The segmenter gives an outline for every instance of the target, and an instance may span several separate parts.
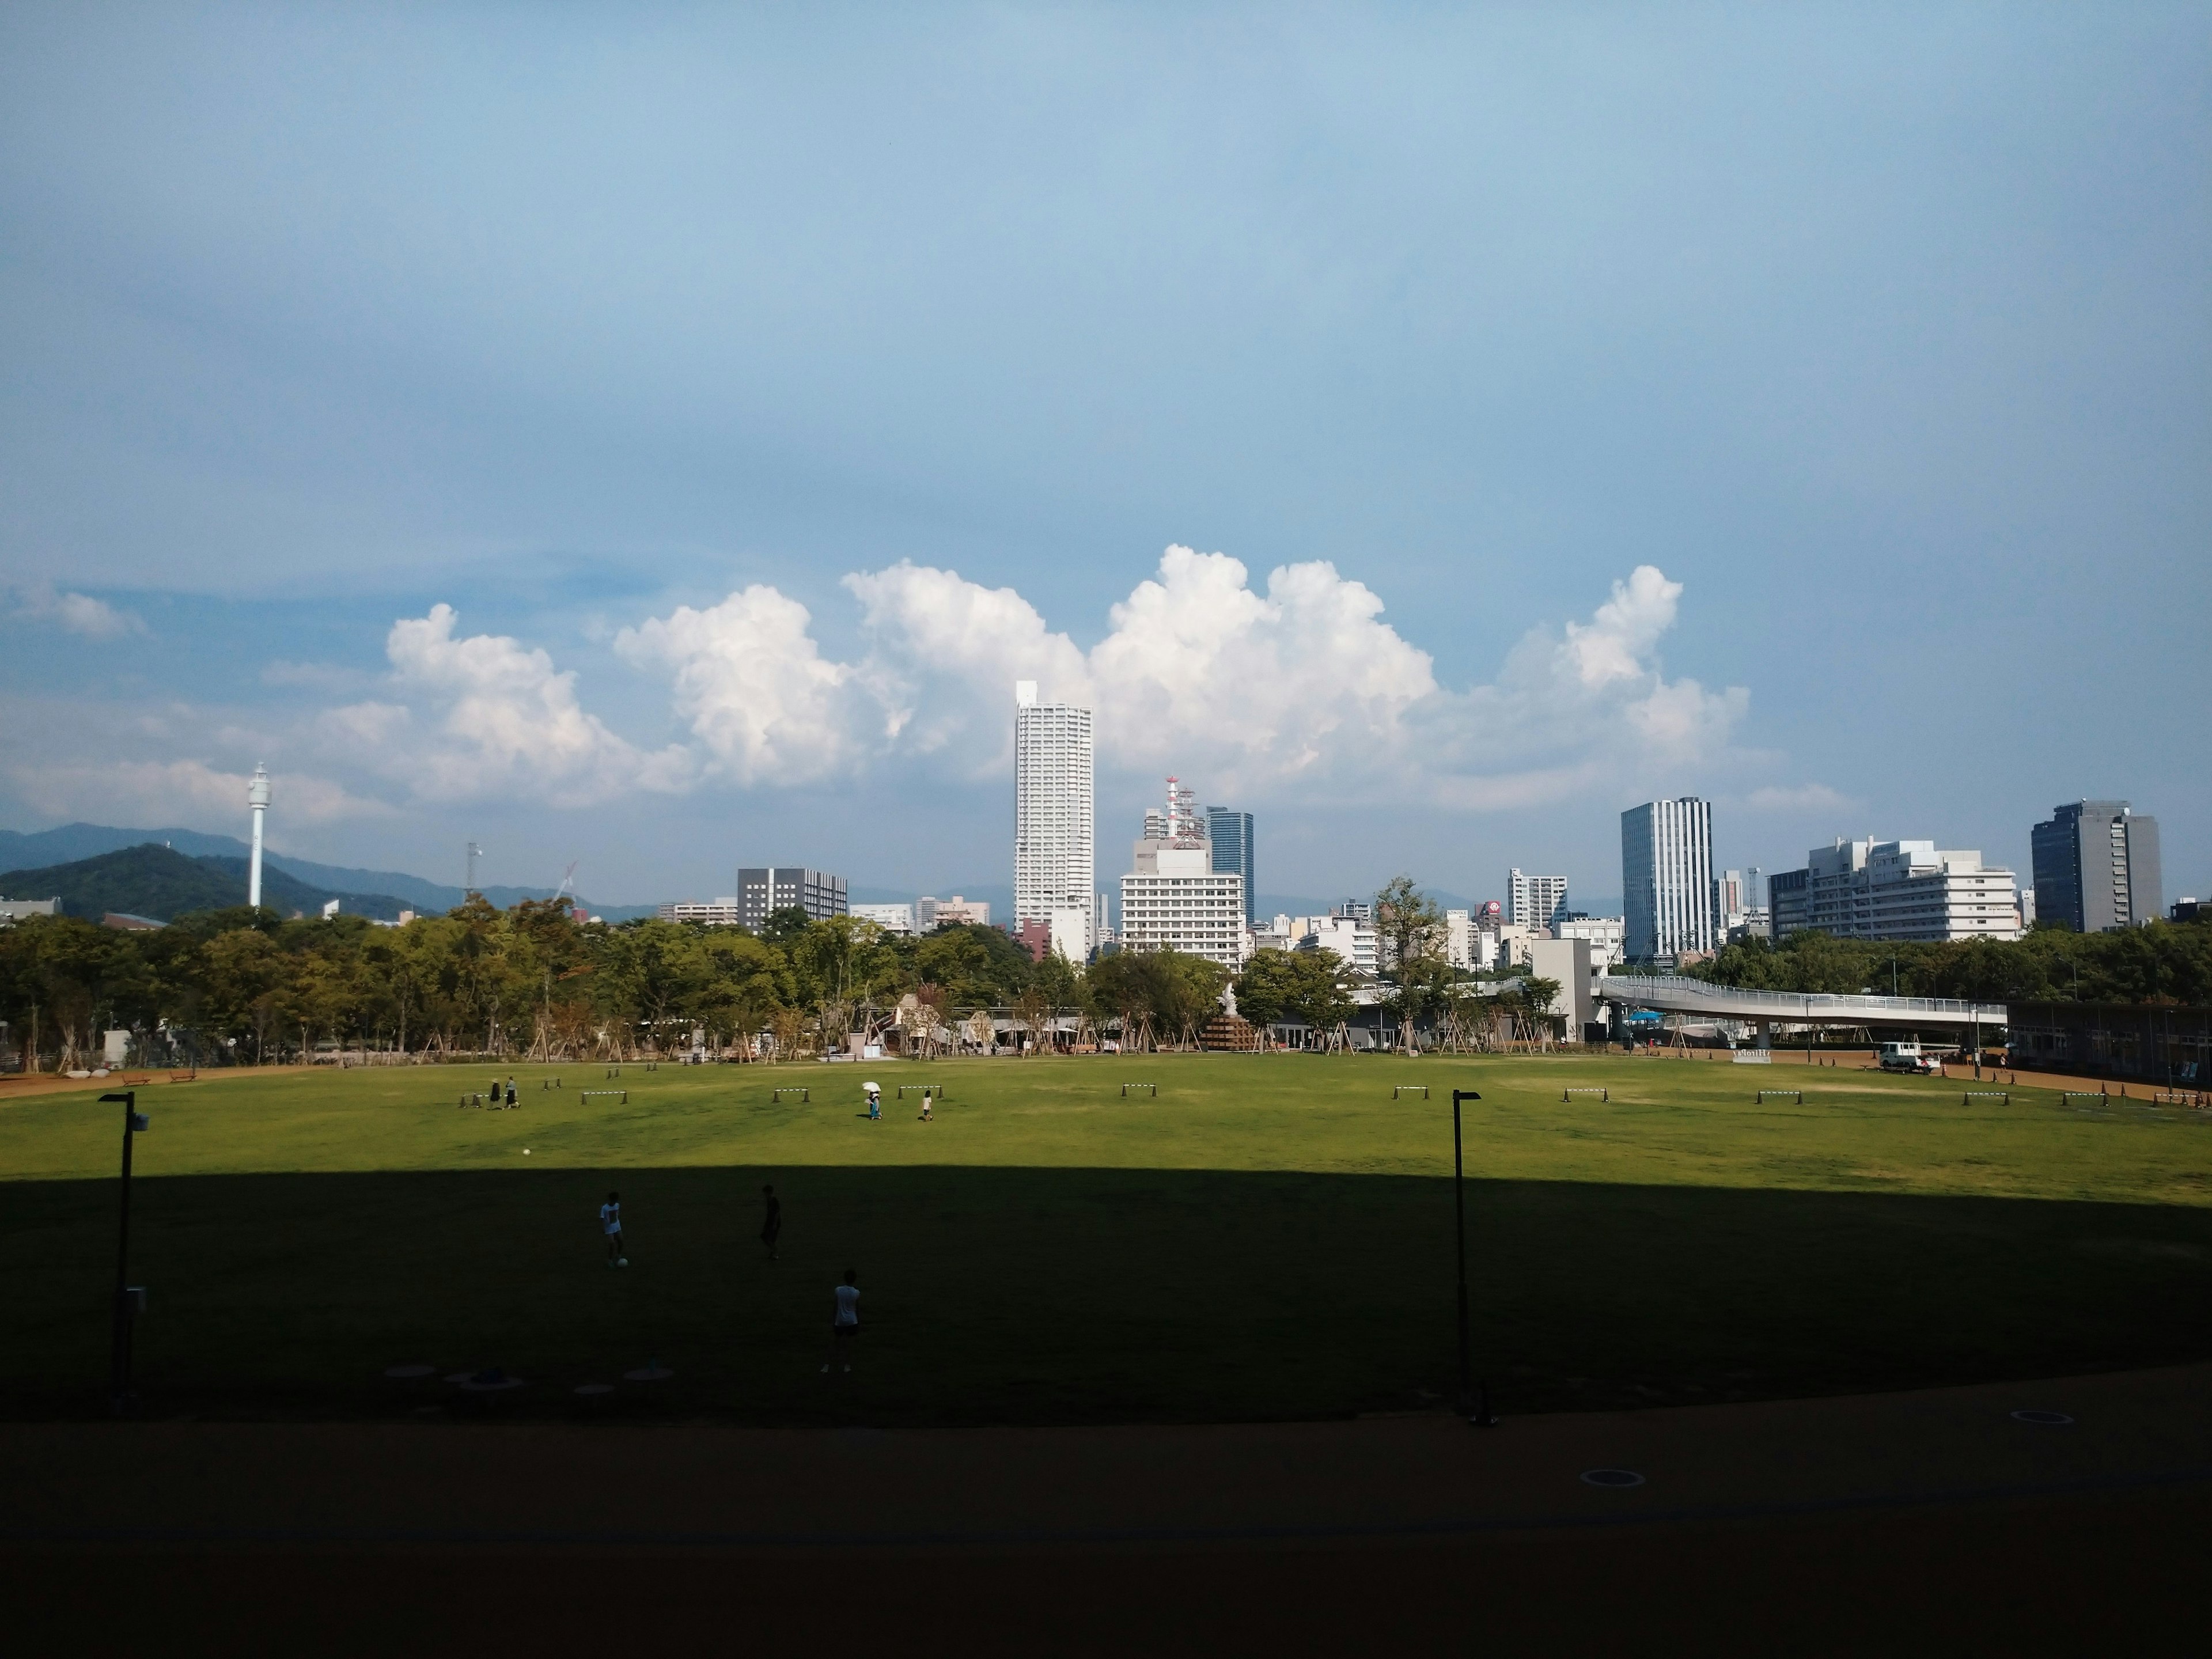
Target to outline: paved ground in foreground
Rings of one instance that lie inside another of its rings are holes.
[[[2191,1628],[2212,1503],[2212,1365],[2028,1383],[1705,1408],[1525,1418],[1481,1431],[1441,1415],[1291,1425],[947,1431],[198,1424],[0,1426],[0,1574],[15,1629],[80,1651],[134,1644],[163,1651],[608,1650],[670,1641],[750,1646],[765,1640],[925,1651],[1296,1651],[1493,1638],[1544,1650],[1863,1651],[1873,1647],[2060,1651]],[[1580,1478],[1595,1468],[1632,1470],[1644,1484],[1609,1490]],[[2065,1413],[2069,1425],[2021,1422],[2017,1410]]]

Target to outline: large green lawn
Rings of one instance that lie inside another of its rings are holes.
[[[2212,1346],[2212,1123],[2185,1109],[2070,1110],[2046,1091],[1962,1104],[1960,1085],[1845,1071],[1645,1059],[1435,1060],[1222,1055],[935,1064],[605,1071],[518,1067],[522,1110],[457,1110],[483,1067],[220,1078],[143,1093],[131,1276],[151,1291],[139,1336],[139,1384],[152,1414],[360,1414],[443,1407],[449,1390],[385,1383],[388,1364],[500,1364],[532,1384],[501,1404],[518,1415],[568,1413],[574,1388],[659,1358],[675,1379],[615,1396],[613,1411],[893,1423],[1266,1418],[1420,1408],[1450,1391],[1454,1376],[1449,1086],[1481,1090],[1466,1120],[1477,1362],[1508,1411],[1893,1387],[2203,1358]],[[119,1121],[89,1093],[0,1102],[0,1281],[11,1338],[0,1350],[0,1412],[20,1415],[97,1411],[106,1366]],[[860,1270],[867,1326],[853,1378],[818,1375],[833,1281],[847,1265]],[[860,1115],[862,1076],[948,1088],[936,1123],[892,1098],[878,1124]],[[595,1209],[610,1186],[622,1189],[633,1267],[604,1267]],[[764,1180],[786,1202],[783,1260],[770,1264],[756,1238]],[[1753,1103],[1754,1088],[1803,1085],[1806,1102]],[[1158,1082],[1158,1099],[1120,1097],[1130,1080]],[[1392,1099],[1394,1085],[1424,1083],[1436,1097]]]

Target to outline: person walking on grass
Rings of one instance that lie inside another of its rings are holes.
[[[505,1104],[507,1109],[514,1109],[518,1106],[518,1097],[516,1085],[514,1077],[510,1075],[507,1082],[505,1092]]]
[[[926,1087],[921,1100],[921,1107],[917,1121],[933,1121],[932,1097],[932,1091]]]
[[[628,1264],[624,1246],[621,1207],[618,1191],[610,1190],[606,1202],[600,1207],[599,1217],[606,1243],[608,1265],[611,1267],[626,1267]]]
[[[867,1107],[867,1116],[872,1121],[880,1121],[881,1115],[880,1107],[881,1091],[879,1084],[871,1081],[863,1084]]]
[[[766,1247],[771,1261],[780,1259],[779,1243],[781,1226],[781,1206],[772,1184],[765,1184],[763,1189],[764,1202],[764,1218],[760,1237]]]
[[[843,1283],[835,1287],[830,1346],[821,1370],[823,1374],[830,1373],[833,1362],[841,1363],[844,1373],[851,1373],[852,1343],[860,1328],[858,1308],[860,1293],[857,1286],[857,1270],[849,1268],[845,1272]]]

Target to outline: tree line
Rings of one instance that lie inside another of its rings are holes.
[[[1938,943],[1896,943],[1839,939],[1811,929],[1795,932],[1777,945],[1756,939],[1729,945],[1684,971],[1709,981],[1736,988],[1803,993],[1880,994],[1995,1002],[2064,1001],[2203,1005],[2212,999],[2212,924],[2158,922],[2115,932],[2084,934],[2059,925],[2040,924],[2017,941],[1978,940]]]
[[[161,930],[118,931],[67,916],[33,918],[0,932],[0,1064],[67,1071],[92,1064],[107,1030],[131,1031],[136,1064],[268,1063],[330,1048],[397,1057],[623,1058],[702,1045],[720,1054],[795,1056],[844,1046],[855,1036],[921,1053],[992,1045],[1009,1024],[1032,1046],[1194,1047],[1221,1009],[1228,969],[1175,951],[1106,956],[1083,969],[1054,955],[1039,963],[1002,930],[953,923],[920,938],[891,934],[854,917],[811,921],[795,908],[777,913],[760,931],[651,920],[580,924],[562,902],[528,900],[504,911],[475,896],[453,911],[388,928],[355,915],[284,920],[270,909],[238,907],[182,915]],[[1486,986],[1443,963],[1442,915],[1402,877],[1376,897],[1386,963],[1384,1008],[1405,1032],[1440,1023],[1533,1034],[1557,986],[1529,980]],[[1339,1034],[1355,1012],[1355,976],[1333,952],[1261,951],[1233,979],[1241,1016],[1259,1028],[1286,1023]]]

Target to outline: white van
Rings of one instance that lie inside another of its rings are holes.
[[[1881,1044],[1879,1052],[1879,1066],[1881,1070],[1922,1074],[1934,1074],[1940,1071],[1940,1061],[1936,1056],[1924,1054],[1917,1042],[1888,1042]]]

